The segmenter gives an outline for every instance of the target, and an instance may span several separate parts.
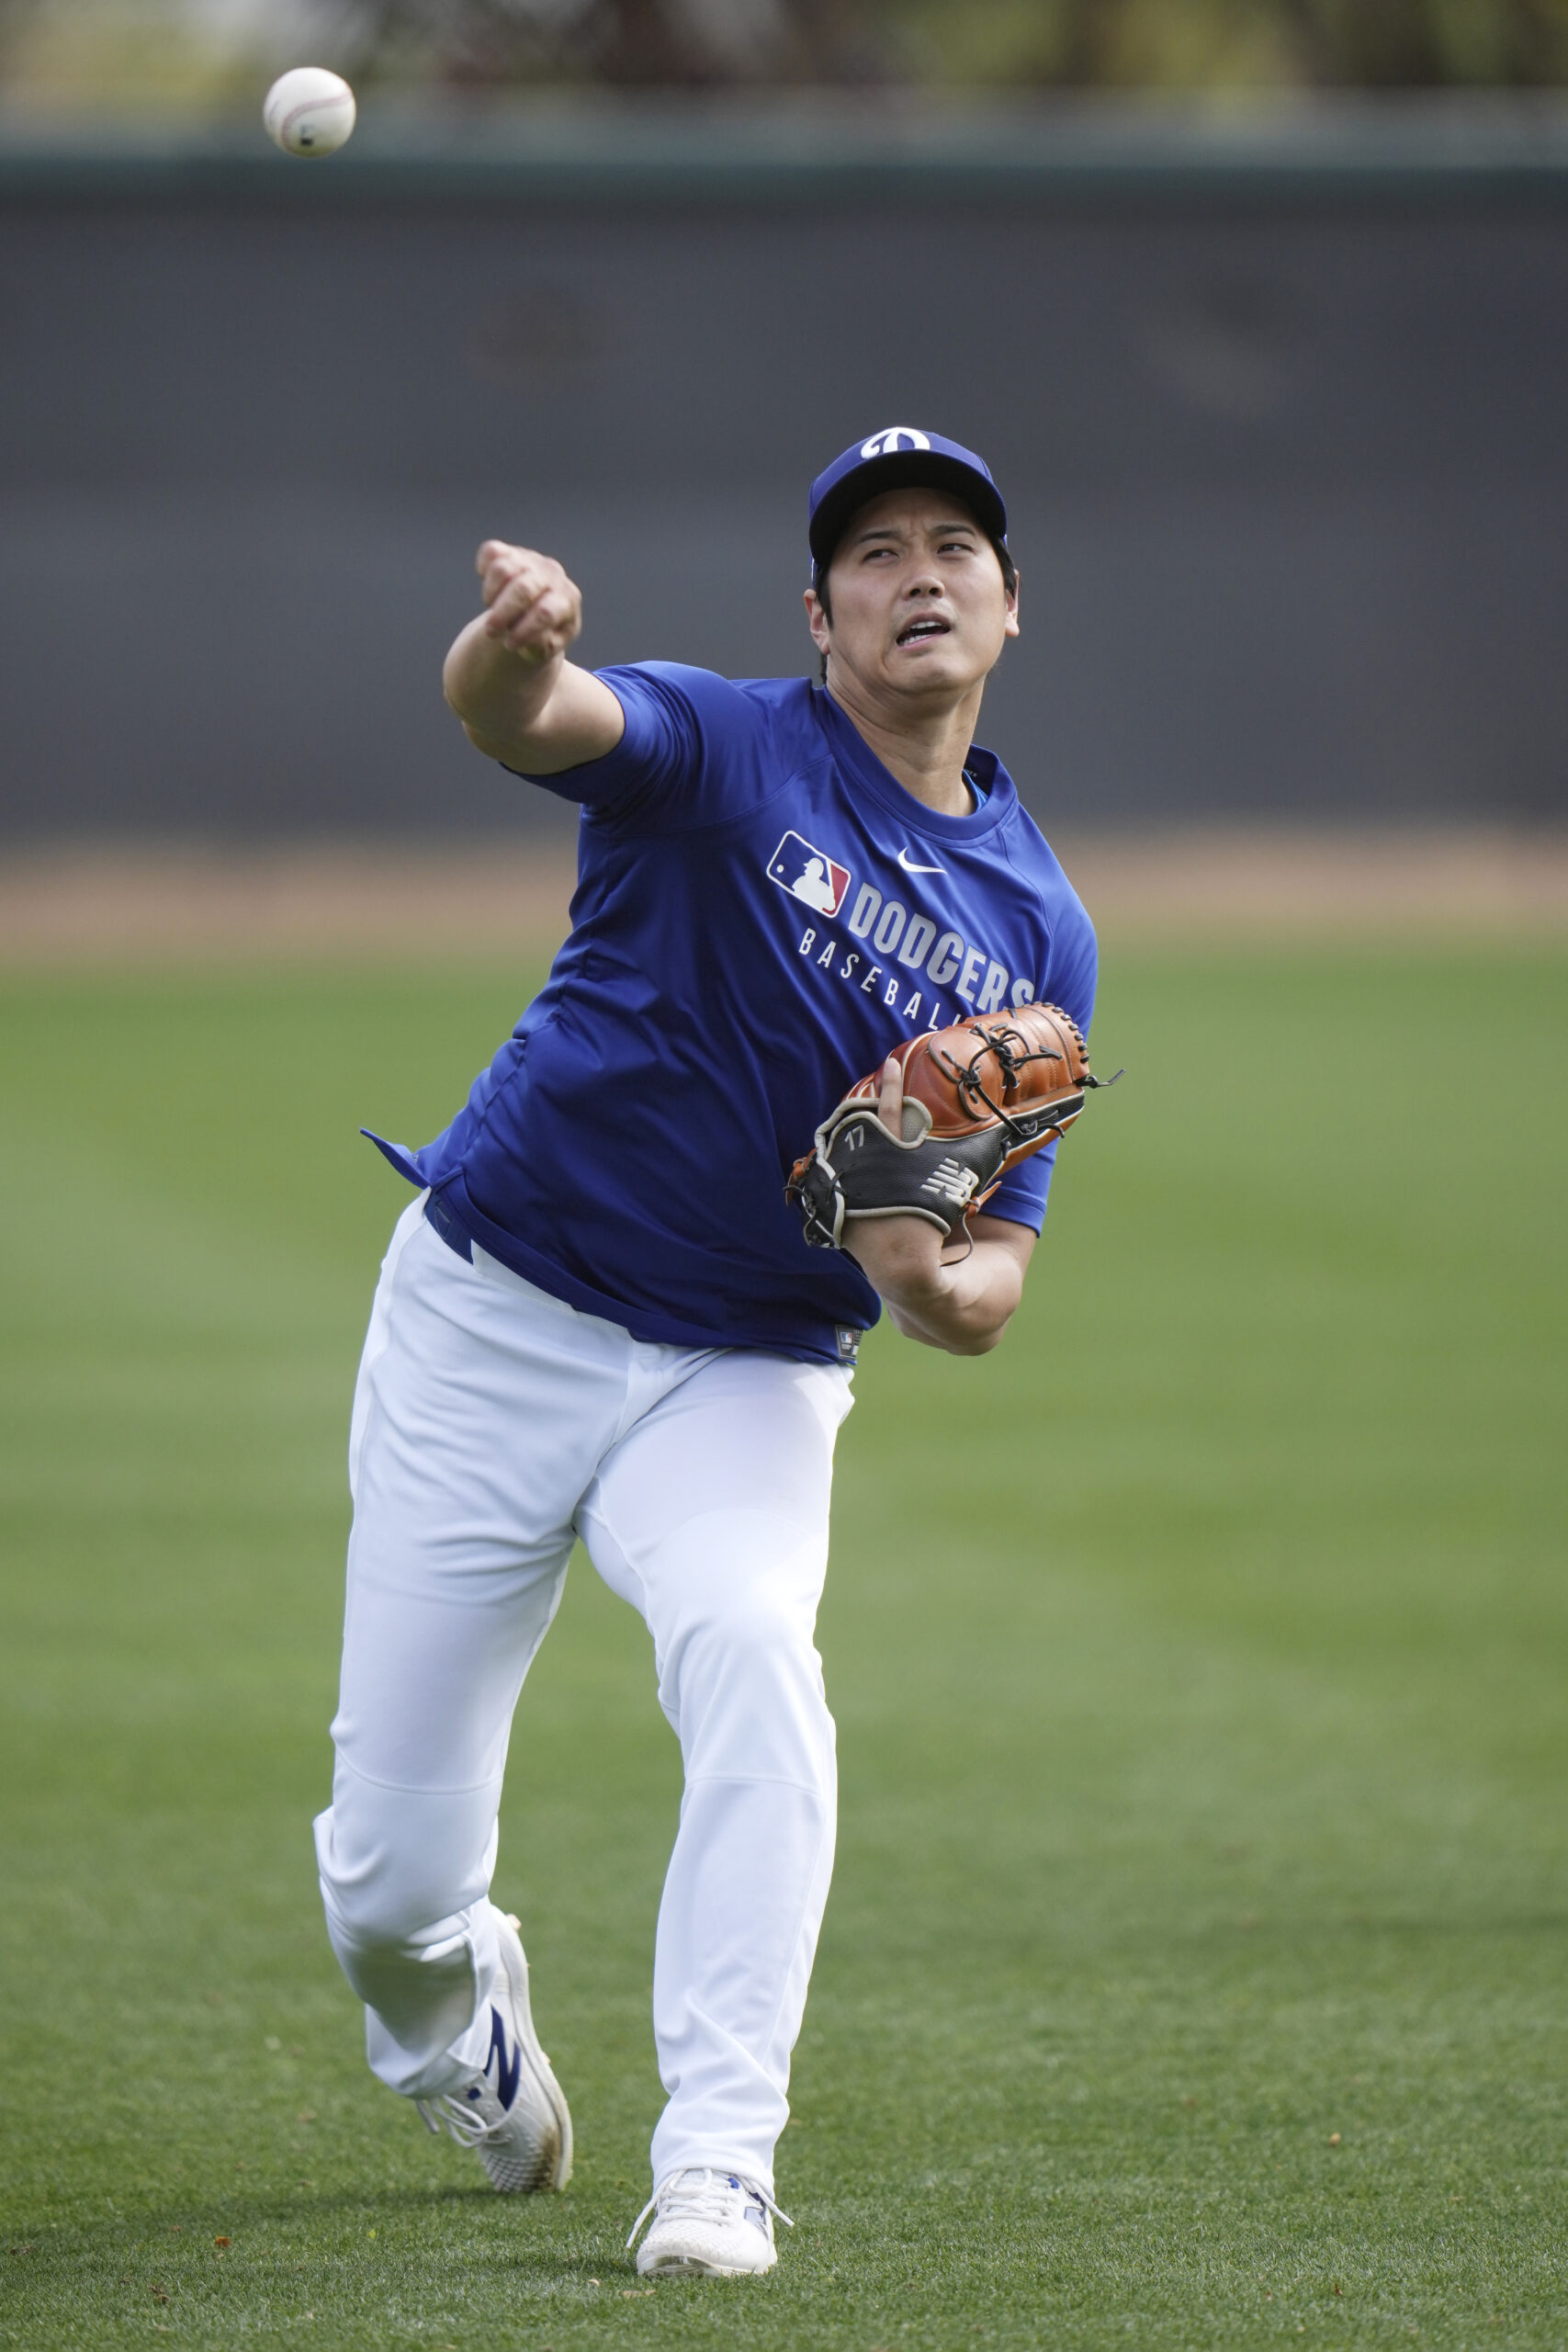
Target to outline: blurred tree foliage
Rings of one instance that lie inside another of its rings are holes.
[[[500,86],[555,84],[695,89],[818,84],[922,88],[1247,90],[1550,86],[1568,83],[1568,0],[0,0],[0,77],[17,86],[93,95],[214,96],[246,84],[258,63],[310,55],[367,81]]]
[[[886,0],[869,13],[908,42],[920,78],[963,84],[1195,90],[1229,88],[1514,86],[1549,85],[1568,80],[1568,0],[985,0],[955,9],[942,0]]]
[[[439,59],[446,75],[459,79],[580,79],[627,85],[695,86],[765,83],[1202,90],[1220,88],[1527,86],[1568,83],[1568,0],[342,0],[343,28],[367,62]]]

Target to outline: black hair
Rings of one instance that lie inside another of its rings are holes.
[[[1016,591],[1019,580],[1018,568],[1004,539],[991,533],[985,533],[987,540],[997,557],[1007,594],[1010,598]],[[837,548],[836,544],[824,560],[813,561],[811,585],[828,622],[832,623],[828,584],[829,573]],[[819,684],[825,684],[827,676],[827,653],[819,654]]]

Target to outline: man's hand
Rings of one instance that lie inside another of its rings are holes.
[[[503,645],[525,663],[536,667],[563,654],[581,633],[582,607],[581,593],[556,559],[491,538],[480,546],[476,560],[486,613],[482,625],[484,635]]]
[[[619,742],[626,724],[620,704],[602,680],[565,661],[565,650],[581,631],[581,595],[557,560],[536,551],[491,539],[481,544],[476,560],[485,611],[464,629],[446,656],[443,682],[447,701],[462,720],[469,741],[489,756],[526,774],[550,775],[604,756]]]
[[[982,1214],[969,1221],[974,1245],[966,1253],[962,1244],[945,1244],[940,1231],[922,1216],[906,1216],[855,1218],[849,1250],[884,1301],[897,1328],[908,1337],[956,1354],[979,1354],[995,1346],[1021,1297],[1023,1278],[1036,1238],[1030,1227]],[[883,1123],[895,1136],[902,1133],[903,1080],[899,1062],[891,1055],[882,1069],[878,1109]]]

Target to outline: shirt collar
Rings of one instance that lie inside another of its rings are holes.
[[[951,842],[976,840],[995,830],[1016,802],[1016,790],[1010,776],[993,752],[972,745],[965,763],[985,795],[978,808],[958,817],[935,811],[908,791],[877,757],[852,720],[823,686],[812,688],[818,720],[852,784],[863,788],[909,831]]]

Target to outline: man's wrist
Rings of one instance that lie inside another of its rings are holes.
[[[939,1265],[931,1271],[887,1279],[882,1283],[873,1283],[886,1304],[924,1321],[940,1315],[951,1303],[953,1286],[948,1270]]]
[[[957,1355],[983,1353],[996,1344],[1019,1303],[1023,1271],[1012,1250],[976,1235],[964,1256],[942,1261],[950,1239],[924,1219],[907,1216],[897,1218],[855,1220],[846,1247],[877,1291],[898,1329],[908,1336]]]
[[[449,707],[468,725],[486,734],[525,729],[536,718],[553,694],[566,656],[558,650],[540,659],[530,659],[489,632],[482,616],[468,626],[452,650],[443,681]]]
[[[942,1298],[945,1287],[940,1252],[944,1245],[942,1233],[923,1216],[902,1213],[895,1216],[856,1216],[849,1223],[844,1247],[885,1301],[917,1313]]]

